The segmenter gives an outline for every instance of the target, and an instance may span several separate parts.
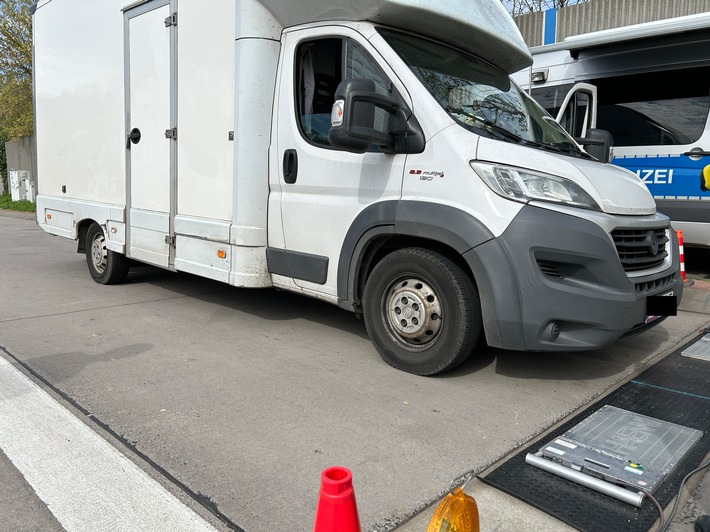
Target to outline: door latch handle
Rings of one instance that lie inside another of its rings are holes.
[[[710,151],[704,150],[699,147],[697,147],[683,153],[682,155],[687,156],[691,158],[691,160],[699,160],[705,156],[710,156]]]
[[[139,129],[137,128],[133,128],[127,137],[126,148],[130,150],[131,144],[131,143],[136,144],[140,141],[141,137],[141,133]]]
[[[297,153],[295,149],[289,149],[284,152],[283,165],[283,169],[284,181],[289,184],[295,183],[297,178],[298,162]]]

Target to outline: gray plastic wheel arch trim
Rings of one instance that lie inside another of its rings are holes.
[[[494,238],[493,234],[478,220],[466,212],[446,205],[415,201],[401,200],[383,201],[369,206],[360,213],[353,222],[344,240],[340,254],[337,285],[339,304],[342,308],[352,311],[356,310],[356,284],[363,257],[372,240],[383,235],[416,237],[430,240],[444,244],[452,248],[462,255],[476,246]]]

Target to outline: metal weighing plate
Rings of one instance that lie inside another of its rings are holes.
[[[702,431],[663,421],[611,406],[605,405],[568,431],[550,442],[541,449],[543,456],[567,467],[610,482],[627,486],[635,486],[652,492],[702,435]]]
[[[706,361],[710,361],[710,334],[707,334],[698,341],[686,349],[681,352],[682,356],[690,357]]]

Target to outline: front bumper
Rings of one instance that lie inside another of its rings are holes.
[[[499,238],[491,240],[463,254],[474,274],[481,298],[483,321],[488,345],[507,349],[537,351],[586,350],[600,348],[660,323],[664,317],[649,321],[647,314],[647,296],[673,294],[676,309],[682,298],[683,285],[680,270],[677,240],[666,217],[612,217],[613,221],[623,228],[625,222],[637,227],[666,225],[670,240],[664,246],[670,257],[661,268],[637,271],[631,278],[624,269],[609,233],[597,223],[569,214],[527,205]]]

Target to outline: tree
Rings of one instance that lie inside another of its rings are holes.
[[[512,16],[516,16],[543,11],[555,8],[561,8],[586,2],[590,0],[501,0]]]
[[[7,185],[5,158],[5,140],[14,140],[33,133],[32,65],[32,40],[30,6],[32,0],[0,0],[0,164],[0,174]]]

